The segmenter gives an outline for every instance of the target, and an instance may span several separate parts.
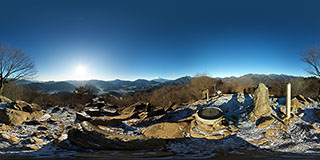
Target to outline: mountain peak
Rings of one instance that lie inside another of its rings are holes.
[[[170,80],[164,79],[159,76],[160,77],[157,77],[151,80],[153,81],[160,82],[158,83],[163,83],[168,81]]]

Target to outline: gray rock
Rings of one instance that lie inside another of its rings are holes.
[[[134,136],[116,133],[109,131],[101,129],[97,127],[86,121],[84,121],[80,124],[76,124],[75,127],[68,132],[68,140],[74,144],[85,148],[101,150],[117,149],[122,150],[130,150],[151,149],[160,148],[166,144],[166,141],[162,139],[156,139],[148,138],[144,136]]]
[[[263,83],[259,83],[258,88],[255,90],[254,95],[254,105],[253,114],[259,119],[262,115],[266,115],[270,113],[271,111],[269,99],[269,94],[268,89]]]

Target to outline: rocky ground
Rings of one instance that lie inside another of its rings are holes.
[[[119,109],[98,98],[94,100],[82,111],[77,112],[71,107],[44,107],[40,110],[35,104],[24,104],[6,101],[2,98],[0,108],[0,156],[10,158],[14,157],[35,158],[132,158],[188,159],[220,157],[243,157],[252,156],[277,158],[289,157],[298,159],[302,157],[307,158],[314,158],[320,155],[320,115],[319,104],[317,100],[300,96],[292,98],[292,114],[290,119],[285,119],[285,98],[275,98],[267,96],[267,107],[260,110],[256,109],[257,101],[252,95],[236,94],[226,94],[222,96],[211,97],[209,101],[201,100],[191,104],[174,105],[163,108],[156,108],[147,103],[140,102],[124,109]],[[195,117],[197,111],[202,108],[214,106],[223,110],[225,118],[219,127],[206,127],[200,126]],[[26,116],[21,120],[16,120],[22,115]],[[263,110],[263,114],[259,114]]]

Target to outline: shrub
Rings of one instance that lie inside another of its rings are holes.
[[[286,95],[286,84],[288,83],[276,81],[272,81],[270,86],[269,87],[269,95],[271,95],[277,97],[285,97]]]
[[[314,77],[310,77],[308,78],[300,78],[296,79],[291,82],[292,84],[292,96],[296,96],[300,94],[306,97],[316,97],[319,95],[320,87],[320,81],[318,78]]]
[[[144,101],[149,102],[153,105],[157,107],[162,107],[174,104],[186,103],[195,100],[200,99],[204,90],[209,89],[209,93],[213,93],[214,87],[219,88],[223,84],[221,80],[217,80],[213,78],[206,76],[195,77],[191,78],[191,81],[189,85],[170,85],[155,89],[144,90],[126,94],[120,98],[107,94],[104,95],[104,100],[112,104],[117,105],[121,107],[125,107],[135,103],[139,101]]]
[[[3,94],[5,96],[14,101],[17,100],[21,99],[23,95],[23,86],[15,83],[13,82],[8,82],[10,83],[6,83],[4,87]]]

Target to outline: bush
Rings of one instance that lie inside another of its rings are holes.
[[[35,88],[30,88],[26,89],[23,91],[23,95],[21,99],[27,102],[32,103],[36,103],[43,106],[57,106],[55,105],[62,106],[83,106],[91,100],[95,95],[88,89],[84,87],[79,87],[78,89],[77,87],[73,93],[67,92],[54,93],[52,94],[40,92]]]
[[[287,88],[286,90],[287,83],[283,82],[276,81],[272,81],[270,86],[269,87],[269,95],[276,97],[284,97],[286,96]]]
[[[145,90],[126,94],[120,98],[113,96],[109,94],[105,94],[104,100],[112,104],[117,105],[121,107],[125,107],[140,101],[150,102],[153,105],[157,107],[162,107],[174,104],[186,103],[191,101],[201,99],[203,91],[209,89],[209,92],[212,93],[214,92],[214,85],[217,88],[221,87],[223,83],[221,80],[217,80],[213,78],[206,76],[195,77],[191,78],[191,81],[189,85],[180,85],[176,86],[172,85],[161,87],[161,88]]]
[[[314,77],[311,77],[307,78],[300,78],[296,79],[291,82],[292,86],[292,96],[302,95],[306,97],[316,97],[319,95],[320,87],[320,81],[318,78]]]
[[[21,85],[19,85],[13,82],[8,82],[10,83],[5,84],[3,92],[3,95],[14,101],[17,100],[21,99],[23,95],[23,86]]]

